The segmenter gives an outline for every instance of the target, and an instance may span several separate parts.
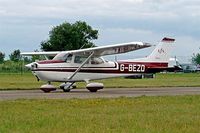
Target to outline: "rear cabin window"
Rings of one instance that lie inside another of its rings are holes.
[[[88,57],[80,56],[75,56],[74,61],[74,63],[79,63],[80,64],[84,62]],[[88,64],[88,63],[89,62],[85,63]]]
[[[95,65],[100,64],[104,63],[103,59],[101,58],[97,58],[93,57],[92,59],[91,57],[91,64],[95,64],[93,65],[97,64]]]

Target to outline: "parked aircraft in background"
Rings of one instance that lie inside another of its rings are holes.
[[[20,54],[26,56],[37,55],[41,55],[56,56],[51,60],[47,60],[35,62],[26,65],[26,67],[30,68],[32,72],[37,78],[39,80],[47,81],[49,84],[42,85],[41,88],[44,92],[49,92],[57,89],[50,82],[64,82],[59,86],[64,92],[68,92],[71,90],[74,83],[77,82],[83,81],[87,83],[86,87],[89,91],[94,92],[100,89],[103,89],[104,85],[102,83],[92,82],[90,81],[94,80],[115,77],[123,77],[140,74],[153,73],[160,72],[169,69],[168,64],[171,50],[173,46],[172,43],[176,40],[171,38],[163,38],[162,40],[156,47],[150,55],[144,58],[133,59],[117,61],[116,62],[104,60],[101,56],[119,54],[141,49],[146,48],[152,46],[148,43],[140,42],[134,42],[118,44],[91,48],[75,50],[68,51],[54,52],[27,52]]]

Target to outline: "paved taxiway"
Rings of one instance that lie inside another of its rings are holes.
[[[166,87],[164,88],[119,88],[105,89],[101,90],[96,93],[92,93],[90,92],[86,89],[75,89],[70,92],[65,92],[67,93],[62,92],[62,90],[57,90],[53,92],[48,93],[44,93],[40,90],[14,90],[4,91],[0,91],[0,100],[5,100],[24,99],[62,99],[81,98],[112,98],[124,96],[125,97],[136,97],[145,95],[146,96],[154,96],[173,95],[200,95],[200,87]]]

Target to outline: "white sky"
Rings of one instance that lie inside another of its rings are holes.
[[[15,49],[19,49],[22,51],[32,51],[36,49],[40,49],[40,42],[48,38],[48,33],[52,27],[62,23],[65,21],[70,22],[74,22],[78,20],[85,21],[90,25],[99,31],[99,39],[95,43],[99,45],[111,44],[132,41],[143,41],[156,44],[165,36],[172,37],[176,39],[175,47],[173,53],[173,55],[184,57],[191,57],[193,53],[200,52],[199,48],[200,46],[200,1],[198,0],[123,0],[58,0],[0,0],[0,50],[6,53],[7,55]],[[152,49],[146,49],[124,55],[127,57],[147,55]]]

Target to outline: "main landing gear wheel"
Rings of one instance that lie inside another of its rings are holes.
[[[44,84],[46,85],[42,85],[40,88],[43,92],[48,93],[52,91],[55,91],[56,89],[53,85],[49,84]]]
[[[97,92],[98,89],[94,88],[90,89],[92,88],[88,89],[90,92]]]
[[[87,84],[86,88],[91,92],[97,92],[99,90],[104,88],[104,85],[101,83],[90,83],[88,84]]]
[[[75,87],[74,86],[73,84],[75,83],[63,83],[60,85],[60,89],[62,89],[64,93],[65,92],[70,92],[71,89]]]

